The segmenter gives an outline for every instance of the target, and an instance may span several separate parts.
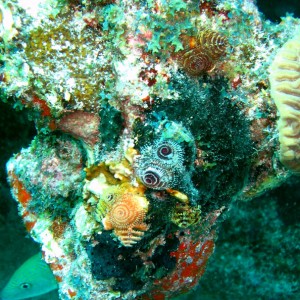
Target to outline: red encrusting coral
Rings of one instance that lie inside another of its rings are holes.
[[[242,84],[242,80],[240,76],[238,75],[231,81],[231,85],[233,89],[237,89],[238,86]]]
[[[56,275],[55,278],[58,283],[61,282],[62,282],[62,277]]]
[[[150,293],[143,294],[137,299],[146,300],[160,300],[169,299],[170,296],[174,297],[189,291],[196,286],[205,270],[206,264],[214,249],[214,240],[216,232],[213,228],[215,225],[218,218],[225,208],[223,207],[208,214],[201,224],[197,225],[197,229],[193,230],[188,229],[177,231],[168,235],[167,238],[178,238],[180,243],[175,251],[170,252],[170,257],[175,258],[176,260],[176,266],[169,274],[161,279],[155,280]]]
[[[71,298],[75,297],[77,294],[76,292],[70,289],[68,289],[68,293]]]
[[[199,241],[195,243],[186,244],[185,242],[181,243],[177,251],[171,252],[171,256],[176,257],[177,261],[180,265],[182,269],[181,274],[180,283],[187,283],[185,279],[192,278],[194,279],[189,283],[188,283],[190,287],[193,287],[198,281],[204,272],[205,265],[207,260],[212,253],[214,248],[214,244],[213,240],[208,240],[203,243]],[[192,262],[188,261],[192,258]]]
[[[38,107],[39,110],[40,108],[41,114],[43,117],[47,117],[51,116],[51,112],[49,106],[48,106],[46,101],[39,98],[35,95],[33,95],[32,98],[32,102],[34,107]]]
[[[11,184],[11,186],[14,190],[14,194],[18,200],[21,205],[25,208],[26,208],[31,199],[31,195],[30,194],[26,189],[23,184],[19,179],[16,174],[11,171],[8,173]]]
[[[154,68],[150,68],[148,69],[144,69],[140,72],[139,77],[150,87],[154,85],[157,82],[156,77],[158,72]]]
[[[27,231],[27,232],[31,232],[34,227],[36,223],[36,221],[25,221],[25,227]]]
[[[204,242],[200,241],[193,243],[192,241],[186,242],[182,242],[178,247],[177,251],[171,252],[171,256],[176,258],[177,262],[177,267],[175,271],[169,276],[160,281],[158,281],[154,284],[159,284],[164,290],[173,289],[175,287],[179,287],[179,291],[186,292],[196,285],[198,281],[204,272],[206,263],[209,257],[212,253],[214,248],[214,243],[211,239]]]
[[[196,286],[201,276],[203,275],[208,259],[213,252],[214,248],[213,236],[208,239],[200,236],[195,242],[193,237],[189,235],[189,230],[186,230],[183,237],[179,237],[181,241],[177,250],[170,253],[170,256],[176,258],[176,266],[172,273],[161,279],[154,281],[154,290],[149,294],[145,294],[140,297],[144,300],[152,299],[154,300],[167,299],[167,295],[171,293],[175,296],[187,292],[191,289]]]
[[[38,111],[39,111],[41,116],[44,117],[50,117],[52,116],[50,107],[48,105],[46,100],[40,99],[37,95],[33,94],[25,94],[23,98],[21,99],[20,100],[20,104],[27,108],[33,108]]]
[[[32,198],[31,195],[26,189],[24,185],[13,171],[11,171],[8,173],[11,186],[14,194],[19,203],[21,204],[24,210],[22,214],[22,217],[24,221],[25,227],[28,232],[31,232],[34,227],[36,223],[37,219],[35,214],[27,210],[28,205]]]
[[[216,5],[215,1],[200,1],[199,5],[200,13],[204,13],[209,17],[210,17],[214,16],[217,12],[217,3]]]
[[[49,265],[53,272],[54,271],[58,271],[63,269],[63,266],[59,264],[55,263],[50,263]]]
[[[200,1],[199,5],[199,9],[201,14],[204,13],[210,18],[217,15],[221,17],[223,23],[229,20],[230,19],[228,15],[231,12],[228,10],[222,9],[218,9],[218,5],[217,1],[213,0],[208,1],[206,0],[202,1]]]
[[[53,263],[49,263],[49,267],[50,267],[53,273],[55,278],[58,283],[63,281],[63,275],[61,271],[62,271],[64,267],[63,266],[63,265],[57,262],[51,262]]]

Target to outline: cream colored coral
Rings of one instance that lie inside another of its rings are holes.
[[[300,33],[285,43],[280,49],[276,55],[270,67],[270,71],[271,95],[274,100],[280,115],[278,124],[280,147],[280,158],[282,163],[288,168],[296,172],[300,172]]]
[[[8,42],[9,41],[17,34],[17,30],[14,27],[15,23],[12,10],[9,5],[6,4],[1,1],[0,4],[0,38],[2,38],[4,42]],[[11,3],[8,4],[12,5]]]

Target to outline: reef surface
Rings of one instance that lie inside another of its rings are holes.
[[[17,109],[27,109],[37,128],[37,134],[30,146],[8,161],[7,169],[13,195],[19,204],[19,212],[29,233],[41,246],[43,257],[50,266],[58,282],[60,299],[165,299],[185,293],[197,285],[205,270],[206,263],[213,250],[217,226],[223,225],[218,221],[233,201],[248,201],[282,184],[300,170],[299,121],[300,108],[299,87],[299,58],[300,20],[289,16],[276,25],[262,19],[253,1],[190,1],[176,0],[152,1],[37,1],[27,6],[25,1],[11,0],[0,4],[1,98]]]

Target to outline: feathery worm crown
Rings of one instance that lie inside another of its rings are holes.
[[[174,187],[177,183],[179,174],[184,170],[183,162],[184,158],[184,151],[180,144],[170,139],[161,139],[154,141],[152,145],[147,145],[141,149],[141,156],[137,159],[135,167],[137,177],[138,177],[145,186],[149,188],[158,190],[162,190]]]

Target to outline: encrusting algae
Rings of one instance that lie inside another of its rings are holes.
[[[250,200],[286,181],[299,170],[298,108],[297,91],[298,78],[296,53],[300,28],[300,20],[287,15],[278,26],[264,21],[252,0],[190,1],[181,0],[151,1],[69,1],[53,0],[25,2],[20,0],[8,0],[0,4],[0,76],[1,98],[17,108],[26,108],[38,131],[30,146],[11,158],[7,164],[8,176],[14,198],[19,202],[19,211],[32,238],[41,245],[44,260],[48,263],[58,283],[60,299],[141,299],[169,299],[193,289],[203,274],[208,260],[213,251],[218,219],[234,200]],[[285,81],[292,76],[294,82]]]

